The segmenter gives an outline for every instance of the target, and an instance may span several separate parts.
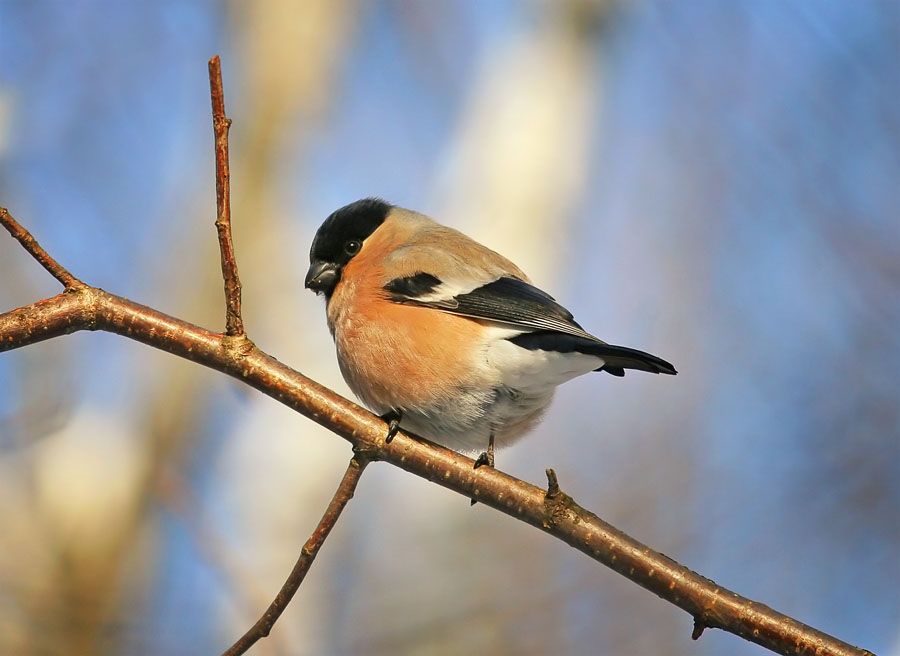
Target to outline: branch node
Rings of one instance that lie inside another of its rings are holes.
[[[691,636],[691,639],[696,641],[700,638],[706,628],[710,628],[710,626],[701,618],[695,615],[694,619],[693,628]]]
[[[561,491],[555,471],[549,467],[546,471],[548,482],[548,488],[544,495],[542,526],[545,530],[551,531],[555,529],[560,523],[564,521],[571,507],[574,503],[571,497]]]
[[[548,488],[545,495],[545,499],[551,499],[557,497],[560,493],[560,489],[557,476],[555,472],[552,468],[546,468],[546,474],[548,481]]]
[[[379,450],[375,447],[361,442],[352,446],[353,458],[361,467],[371,462],[381,460]]]
[[[236,360],[240,360],[249,356],[255,348],[255,344],[249,338],[245,333],[234,335],[227,334],[221,336],[222,345],[225,351]]]

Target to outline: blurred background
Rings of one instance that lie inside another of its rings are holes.
[[[900,654],[900,8],[893,0],[478,1],[36,2],[0,1],[0,200],[60,261],[85,281],[215,330],[225,327],[217,248],[207,58],[221,53],[230,118],[234,228],[247,328],[259,347],[344,394],[320,300],[302,289],[311,236],[330,211],[361,196],[378,195],[462,229],[513,259],[599,337],[659,354],[677,366],[678,378],[589,376],[563,386],[547,419],[528,439],[498,455],[501,469],[543,486],[545,467],[555,467],[564,490],[604,519],[718,582],[854,644],[885,654]],[[216,654],[255,621],[280,587],[351,456],[348,444],[234,380],[119,337],[81,332],[0,356],[0,654]],[[538,531],[386,465],[373,465],[297,596],[257,654],[713,654],[758,655],[763,649],[716,630],[692,643],[689,616]],[[0,307],[3,311],[58,293],[58,285],[10,239],[0,239]]]

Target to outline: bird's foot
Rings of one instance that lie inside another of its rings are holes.
[[[385,439],[385,443],[388,444],[393,440],[400,428],[400,422],[402,419],[402,411],[398,410],[391,410],[379,417],[388,423],[388,431]]]
[[[481,453],[476,459],[474,465],[474,469],[477,469],[482,466],[486,465],[493,468],[494,465],[492,455],[486,451]]]
[[[491,468],[494,468],[494,436],[492,431],[489,438],[488,449],[480,454],[475,461],[473,469],[477,469],[482,466],[486,465]],[[474,499],[471,499],[471,505],[473,506],[478,502]]]
[[[494,435],[492,431],[489,437],[489,441],[487,450],[479,455],[475,461],[474,468],[475,470],[484,465],[494,468]]]

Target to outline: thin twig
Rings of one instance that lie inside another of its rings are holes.
[[[0,222],[17,241],[55,278],[64,285],[66,290],[72,290],[85,287],[84,283],[74,276],[46,252],[39,244],[33,236],[12,217],[6,208],[0,207]]]
[[[231,122],[225,112],[223,86],[219,56],[214,56],[208,63],[215,144],[217,214],[216,225],[220,249],[226,301],[226,335],[231,336],[240,336],[245,334],[241,311],[241,286],[235,258],[231,226],[230,191],[230,179],[228,135]]]
[[[238,640],[229,648],[221,656],[237,656],[244,653],[259,640],[269,635],[272,628],[300,586],[326,538],[337,521],[343,509],[353,496],[362,473],[368,463],[366,458],[358,454],[352,458],[342,479],[321,520],[303,547],[301,553],[290,574],[275,598],[260,619]]]

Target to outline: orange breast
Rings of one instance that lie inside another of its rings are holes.
[[[476,322],[431,309],[397,304],[386,301],[367,303],[363,301],[355,304],[354,310],[346,313],[335,325],[335,341],[342,370],[348,383],[365,402],[380,412],[396,407],[410,407],[434,405],[459,393],[460,388],[476,384],[478,377],[478,359],[480,354],[479,327]]]
[[[426,407],[453,398],[462,388],[491,383],[485,379],[487,372],[478,364],[484,361],[481,327],[476,321],[427,308],[390,302],[382,288],[385,276],[378,266],[366,259],[367,252],[373,244],[367,244],[362,252],[347,265],[328,305],[328,317],[335,341],[342,373],[353,391],[376,412],[384,412],[392,408]]]

